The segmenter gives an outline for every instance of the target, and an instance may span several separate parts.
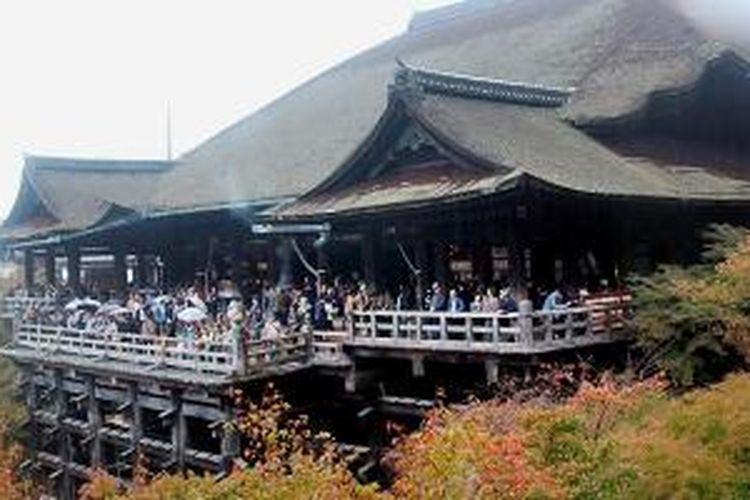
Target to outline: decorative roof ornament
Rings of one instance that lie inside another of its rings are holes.
[[[422,98],[423,94],[423,90],[418,80],[415,70],[413,69],[397,57],[395,60],[398,67],[392,83],[389,87],[389,92],[398,94],[401,98],[406,98],[410,100],[418,100]]]
[[[398,68],[395,73],[394,82],[391,86],[392,91],[405,92],[409,94],[422,93],[446,95],[450,96],[543,107],[559,107],[567,103],[575,89],[544,86],[535,84],[487,78],[415,68],[409,66],[397,58]]]

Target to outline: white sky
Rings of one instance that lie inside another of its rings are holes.
[[[171,102],[174,153],[182,153],[248,113],[337,62],[404,30],[413,11],[453,2],[449,0],[198,0],[0,0],[0,219],[6,216],[17,190],[24,153],[91,157],[162,158],[165,154],[166,101]]]

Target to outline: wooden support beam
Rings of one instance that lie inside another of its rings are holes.
[[[146,287],[150,285],[151,277],[152,276],[153,258],[143,252],[138,252],[136,260],[137,264],[136,271],[136,284],[141,287]]]
[[[171,393],[172,411],[174,416],[171,425],[172,459],[179,471],[184,471],[185,465],[185,452],[187,445],[187,439],[186,418],[182,411],[182,391],[178,389],[173,389]]]
[[[430,277],[428,274],[429,265],[428,267],[427,246],[424,238],[419,238],[415,240],[413,245],[415,254],[415,265],[419,271],[419,275],[415,277],[415,292],[416,310],[422,310],[425,308],[425,291],[429,284]]]
[[[131,411],[131,424],[130,428],[131,436],[131,446],[134,451],[133,456],[133,465],[135,466],[138,459],[138,454],[140,451],[141,441],[143,437],[143,413],[139,403],[139,387],[137,382],[130,382],[128,386],[128,395],[129,399],[128,403],[128,407]]]
[[[113,251],[114,263],[115,285],[117,290],[123,292],[126,290],[128,285],[127,280],[127,274],[126,255],[124,249],[120,248],[117,248]]]
[[[434,243],[433,261],[434,271],[434,280],[444,285],[447,281],[449,276],[448,264],[448,244],[444,241],[441,240]]]
[[[79,293],[81,289],[81,272],[80,263],[81,257],[79,247],[71,246],[66,249],[67,261],[68,281],[67,285],[76,293]]]
[[[356,363],[354,359],[353,359],[345,377],[345,391],[348,393],[355,393],[357,390],[357,376]]]
[[[34,367],[24,369],[24,375],[29,381],[26,391],[26,404],[29,411],[29,433],[28,450],[33,461],[36,461],[36,455],[40,445],[38,437],[39,427],[35,414],[39,408],[38,387],[34,379]]]
[[[57,284],[55,256],[55,252],[53,248],[49,248],[46,252],[45,257],[45,278],[46,284],[52,286],[56,286]]]
[[[68,467],[71,461],[71,444],[69,432],[63,424],[66,416],[67,404],[66,393],[63,386],[63,379],[64,375],[62,369],[56,368],[53,373],[53,383],[55,394],[55,414],[57,430],[57,455],[60,459],[62,463],[62,467],[61,480],[58,492],[61,500],[72,500],[75,496],[74,485]]]
[[[96,380],[94,376],[89,376],[86,381],[86,394],[88,403],[87,414],[91,442],[90,453],[91,458],[90,463],[93,468],[97,468],[101,466],[101,460],[102,456],[101,449],[101,442],[100,431],[102,424],[101,412],[99,406],[99,402],[96,397]]]
[[[234,459],[240,456],[240,438],[235,425],[236,416],[234,407],[231,402],[230,398],[224,397],[221,402],[222,411],[225,415],[225,419],[222,423],[221,452],[221,471],[228,474],[231,470]]]
[[[32,249],[28,249],[24,251],[24,284],[27,289],[31,289],[35,284],[35,258],[34,253]]]
[[[377,258],[376,243],[375,236],[370,232],[368,231],[364,233],[362,240],[362,268],[364,281],[368,284],[373,284],[377,286],[378,282],[376,256]]]
[[[412,376],[416,378],[423,378],[425,375],[424,356],[420,355],[412,355],[411,360]]]
[[[486,380],[486,384],[489,386],[496,385],[499,380],[499,364],[497,360],[493,359],[489,359],[484,361],[485,368]]]

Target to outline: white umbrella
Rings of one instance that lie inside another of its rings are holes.
[[[82,301],[76,298],[71,301],[65,305],[64,309],[67,311],[72,311],[78,309]]]
[[[119,304],[115,303],[105,303],[97,310],[97,314],[109,314],[111,310],[112,311],[117,309],[121,307]]]
[[[97,309],[101,307],[102,303],[99,301],[90,298],[86,298],[82,300],[78,303],[78,308],[90,308]]]
[[[109,310],[107,314],[110,316],[116,316],[124,314],[130,314],[131,310],[125,307],[118,307],[113,309]]]
[[[187,301],[193,305],[196,308],[200,309],[204,311],[207,310],[207,306],[206,306],[205,302],[196,295],[192,295],[188,297],[187,296]]]
[[[203,320],[207,318],[207,314],[202,310],[196,307],[190,307],[185,309],[178,313],[177,317],[180,321],[188,323],[198,322]]]

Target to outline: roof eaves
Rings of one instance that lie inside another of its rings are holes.
[[[399,66],[394,79],[394,87],[399,88],[415,88],[423,92],[466,98],[544,107],[559,107],[567,103],[575,89],[570,87],[566,88],[548,86],[525,82],[497,79],[411,67],[397,59]]]

